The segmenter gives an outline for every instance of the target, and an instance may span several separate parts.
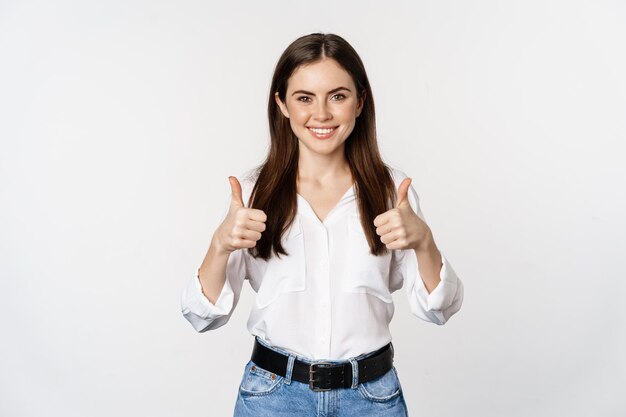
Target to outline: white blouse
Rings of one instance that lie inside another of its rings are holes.
[[[442,325],[461,308],[463,297],[463,285],[442,252],[441,283],[429,294],[419,274],[417,259],[414,249],[392,250],[381,256],[371,256],[361,224],[353,186],[321,222],[307,201],[301,195],[297,195],[297,213],[293,224],[283,237],[283,247],[290,254],[279,259],[273,254],[269,261],[253,258],[246,249],[233,251],[229,256],[224,287],[214,305],[203,295],[199,279],[194,273],[183,290],[181,302],[182,314],[199,333],[215,329],[227,323],[239,299],[243,283],[246,278],[257,295],[246,325],[250,333],[263,339],[270,345],[316,360],[342,360],[376,350],[391,341],[389,325],[394,312],[392,293],[404,285],[412,314],[426,321]],[[255,179],[249,175],[241,181],[243,201],[247,204]],[[425,221],[420,209],[418,196],[411,184],[408,195],[410,205],[419,217]],[[396,189],[407,174],[395,168],[391,168]]]

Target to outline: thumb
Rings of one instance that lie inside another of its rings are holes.
[[[232,194],[231,203],[231,207],[234,205],[243,207],[244,205],[242,197],[242,189],[240,184],[237,178],[233,176],[229,176],[229,180],[231,188]]]
[[[396,206],[394,207],[406,206],[404,205],[409,205],[408,196],[408,190],[412,180],[411,178],[405,178],[400,184],[398,188]]]

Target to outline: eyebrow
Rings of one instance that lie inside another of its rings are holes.
[[[331,90],[326,94],[331,94],[341,90],[346,90],[350,92],[352,91],[350,89],[346,87],[341,86]],[[315,95],[314,93],[308,91],[302,90],[298,90],[294,92],[293,91],[292,96],[296,94],[300,94]]]

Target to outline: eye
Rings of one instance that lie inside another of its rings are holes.
[[[339,93],[332,96],[332,99],[336,101],[340,101],[345,99],[347,97],[343,94]]]
[[[311,101],[310,97],[306,96],[301,96],[297,98],[297,100],[302,102],[307,103]]]

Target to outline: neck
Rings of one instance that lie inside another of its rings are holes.
[[[321,183],[326,183],[335,181],[346,176],[350,176],[351,172],[342,147],[332,154],[328,155],[314,154],[307,152],[301,152],[298,162],[298,178],[304,181],[313,181]]]

